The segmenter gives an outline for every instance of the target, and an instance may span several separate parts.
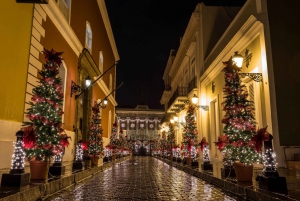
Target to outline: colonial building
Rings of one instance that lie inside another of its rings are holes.
[[[277,162],[280,167],[285,166],[289,160],[293,160],[293,153],[299,153],[300,138],[298,134],[299,126],[299,120],[297,116],[300,111],[297,101],[299,97],[299,79],[295,76],[299,71],[298,65],[300,39],[296,36],[300,33],[300,29],[293,21],[300,15],[298,11],[299,3],[287,4],[282,0],[275,4],[268,0],[248,0],[236,15],[225,14],[225,7],[212,7],[206,6],[202,3],[197,5],[192,15],[175,57],[172,53],[170,59],[174,61],[167,64],[164,77],[165,83],[172,87],[166,89],[161,99],[162,104],[165,104],[167,113],[176,113],[180,117],[184,115],[184,101],[189,100],[194,94],[199,97],[198,106],[206,106],[197,111],[197,123],[199,134],[198,138],[207,137],[210,146],[212,159],[221,159],[220,154],[213,142],[217,141],[218,136],[223,133],[223,125],[221,121],[225,113],[222,109],[224,80],[223,65],[222,61],[228,61],[237,50],[244,58],[241,70],[242,83],[247,86],[250,100],[254,101],[255,107],[255,117],[257,124],[257,128],[268,126],[268,132],[274,136],[273,146],[277,154]],[[195,85],[189,83],[195,79]]]
[[[124,134],[126,134],[128,140],[133,140],[135,144],[135,153],[141,148],[147,148],[148,154],[150,150],[150,142],[154,139],[156,139],[161,132],[161,121],[164,116],[165,112],[163,110],[149,109],[147,105],[137,105],[137,108],[116,108],[116,116],[118,124],[118,131],[123,130]]]
[[[65,130],[72,140],[65,153],[64,160],[70,161],[74,159],[74,146],[79,139],[88,140],[88,131],[91,120],[91,108],[95,101],[101,102],[106,96],[108,103],[105,109],[101,110],[104,142],[108,142],[108,137],[114,118],[116,102],[114,90],[116,86],[116,64],[119,58],[104,0],[93,1],[69,0],[55,0],[27,1],[18,0],[16,1],[7,1],[1,5],[0,24],[4,31],[0,32],[1,43],[7,48],[1,48],[1,59],[2,63],[0,79],[2,83],[0,89],[2,94],[0,100],[2,107],[0,114],[0,122],[2,129],[0,136],[0,145],[6,152],[0,152],[1,163],[0,168],[9,167],[13,150],[12,142],[16,140],[15,134],[22,126],[22,122],[28,121],[24,112],[30,107],[29,103],[31,100],[33,87],[39,84],[39,73],[42,69],[45,62],[42,52],[44,48],[49,50],[53,49],[58,52],[63,52],[63,63],[60,69],[60,76],[62,80],[64,95],[63,109],[64,113],[63,120]],[[92,85],[87,88],[84,83],[87,77],[91,78]]]

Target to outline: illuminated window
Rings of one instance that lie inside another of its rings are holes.
[[[112,74],[110,74],[109,83],[109,90],[112,91]]]
[[[87,48],[91,54],[92,52],[92,30],[89,22],[87,20],[86,23],[86,35],[85,44],[85,48]]]
[[[62,61],[62,64],[59,69],[59,76],[61,80],[62,88],[62,92],[65,98],[66,89],[67,73],[67,69],[66,65],[64,61]],[[63,99],[63,103],[62,108],[63,112],[65,109],[65,99]],[[62,122],[64,122],[64,113],[62,116]]]
[[[99,51],[99,69],[102,74],[103,72],[103,56],[102,51]]]

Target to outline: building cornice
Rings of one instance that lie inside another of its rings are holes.
[[[199,19],[199,13],[197,12],[193,12],[183,37],[182,39],[178,50],[172,66],[169,73],[170,77],[174,78],[181,64],[184,57],[185,57],[186,53],[188,50],[191,43],[192,42],[197,29],[197,22]]]
[[[97,0],[100,11],[106,30],[111,46],[115,59],[115,61],[121,60],[120,59],[117,49],[113,33],[110,22],[106,7],[105,2],[104,0]]]
[[[40,4],[41,6],[54,24],[63,37],[67,42],[70,46],[77,56],[79,56],[83,48],[83,46],[80,42],[75,33],[63,15],[54,1],[55,0],[50,0],[49,3],[50,4]]]

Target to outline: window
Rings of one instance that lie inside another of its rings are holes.
[[[257,124],[256,126],[257,128],[261,128],[263,126],[262,123],[261,103],[260,94],[261,92],[259,82],[256,82],[252,80],[249,78],[245,78],[243,81],[245,84],[247,88],[248,92],[248,97],[247,99],[254,102],[255,112],[254,116]]]
[[[92,52],[92,32],[90,24],[87,20],[86,23],[86,35],[85,44],[85,48],[87,48],[91,54]]]
[[[103,55],[102,51],[99,51],[99,69],[101,73],[102,75],[103,73]]]
[[[109,111],[108,120],[108,138],[110,138],[110,134],[112,130],[111,124],[112,126],[111,117],[111,110]]]
[[[109,90],[112,91],[112,74],[110,74],[109,83]]]
[[[62,64],[59,69],[59,76],[61,80],[62,88],[62,93],[64,94],[64,98],[65,96],[66,90],[64,89],[66,89],[65,85],[66,87],[66,83],[67,69],[64,61],[62,61]],[[63,100],[62,110],[64,111],[65,109],[65,98]],[[64,122],[64,113],[62,116],[62,122]]]

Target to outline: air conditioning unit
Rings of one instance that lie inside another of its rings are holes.
[[[49,0],[16,0],[17,3],[29,3],[44,4],[48,4]]]

